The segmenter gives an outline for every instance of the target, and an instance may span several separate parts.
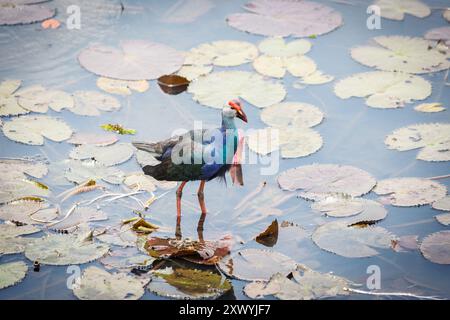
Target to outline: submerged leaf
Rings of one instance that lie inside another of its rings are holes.
[[[138,300],[145,292],[144,287],[149,282],[149,278],[139,278],[122,273],[110,273],[92,265],[84,270],[78,283],[75,284],[73,288],[73,292],[80,300]]]
[[[12,262],[8,263],[0,264],[0,289],[12,286],[22,281],[25,277],[28,270],[28,266],[24,262],[20,261],[15,261],[17,262]]]
[[[179,299],[213,299],[221,296],[232,288],[231,284],[227,279],[223,279],[221,275],[219,274],[204,270],[181,268],[173,268],[173,269],[158,271],[154,272],[154,276],[148,286],[149,290],[161,296]]]
[[[100,127],[107,131],[110,131],[115,132],[121,135],[130,134],[132,135],[136,133],[136,130],[132,129],[126,129],[121,126],[122,125],[116,124],[105,124]]]
[[[279,36],[286,37],[291,35],[295,37],[309,37],[311,34],[320,35],[327,33],[339,27],[342,23],[342,18],[341,14],[330,7],[322,4],[310,1],[266,0],[254,0],[248,3],[243,7],[250,13],[236,13],[228,16],[227,21],[229,25],[239,30],[256,34],[267,36]]]
[[[436,232],[424,238],[420,247],[420,251],[421,251],[424,257],[432,262],[440,264],[450,264],[450,231],[439,231],[441,232]]]
[[[383,198],[387,200],[391,205],[404,207],[423,205],[431,203],[444,197],[447,191],[445,186],[432,180],[420,178],[394,178],[392,179],[387,179],[379,181],[373,191],[379,195],[386,195]]]
[[[282,254],[275,251],[256,249],[245,249],[233,253],[229,256],[224,258],[218,263],[218,267],[228,276],[242,280],[253,281],[268,281],[273,274],[277,272],[287,275],[290,271],[294,270],[297,264],[294,260]]]
[[[120,48],[109,47],[102,45],[93,45],[82,50],[78,56],[79,64],[89,71],[101,76],[117,79],[126,80],[150,80],[155,79],[165,74],[170,74],[177,71],[183,63],[184,59],[182,53],[166,45],[154,42],[139,40],[127,40],[120,43]]]

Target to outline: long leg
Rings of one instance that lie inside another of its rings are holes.
[[[181,203],[182,193],[183,189],[187,182],[188,181],[183,181],[178,188],[176,192],[176,198],[177,214],[176,238],[181,238],[181,229],[180,225],[181,221]]]
[[[198,238],[200,242],[204,242],[203,233],[204,227],[203,227],[205,220],[206,216],[206,212],[204,213],[202,213],[198,222],[197,229]]]
[[[198,195],[198,198],[202,214],[206,214],[207,212],[204,200],[204,189],[206,181],[205,180],[201,180],[197,195]]]

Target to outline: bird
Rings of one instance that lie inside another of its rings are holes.
[[[225,179],[226,172],[230,170],[238,147],[239,135],[235,122],[235,117],[247,123],[247,117],[239,100],[235,99],[225,104],[222,109],[222,123],[220,127],[215,129],[204,129],[192,130],[182,135],[175,136],[165,140],[153,143],[143,142],[132,142],[133,146],[139,150],[146,152],[160,162],[154,165],[143,165],[143,173],[159,180],[182,182],[176,190],[177,227],[181,218],[181,202],[183,190],[188,181],[201,181],[197,193],[203,220],[207,212],[204,200],[204,188],[206,182],[218,178]]]

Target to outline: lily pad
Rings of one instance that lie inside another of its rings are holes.
[[[108,166],[113,166],[128,161],[134,154],[134,149],[130,144],[126,143],[121,143],[108,146],[85,145],[81,145],[76,147],[70,152],[69,157],[76,160],[84,160],[88,159],[95,160],[99,165]]]
[[[16,96],[13,94],[17,91],[21,84],[21,80],[6,80],[0,83],[0,116],[20,115],[29,113],[29,111],[23,108],[19,105]]]
[[[109,133],[76,133],[66,142],[76,145],[84,145],[89,144],[87,145],[106,146],[111,145],[115,143],[119,140],[115,134]]]
[[[302,128],[306,127],[308,128],[316,126],[322,122],[324,115],[320,109],[310,104],[297,102],[282,102],[266,108],[261,112],[261,120],[265,123],[270,126],[279,128],[291,126],[298,128]]]
[[[25,238],[19,236],[37,233],[41,230],[31,225],[19,226],[8,224],[0,224],[0,255],[7,254],[11,254],[22,253],[25,249],[26,245],[34,242],[34,238]]]
[[[267,283],[263,282],[254,282],[245,286],[244,293],[251,298],[262,298],[268,295],[273,295],[279,299],[284,300],[308,300],[339,296],[340,295],[348,295],[347,287],[349,287],[349,280],[327,273],[321,273],[300,265],[298,269],[292,272],[292,280],[284,275],[279,273],[274,274]]]
[[[45,6],[37,5],[25,5],[17,4],[10,2],[8,2],[0,5],[0,25],[9,25],[28,24],[42,21],[49,18],[53,17],[56,11]]]
[[[264,40],[259,43],[258,48],[262,54],[269,56],[276,57],[290,57],[299,55],[303,55],[310,51],[312,46],[310,41],[304,39],[291,41],[287,44],[282,37],[272,37]]]
[[[18,98],[18,104],[23,108],[32,112],[45,113],[47,112],[49,108],[55,111],[59,112],[63,109],[69,109],[73,108],[74,104],[73,98],[70,94],[60,90],[49,90],[39,85],[35,85],[27,88],[21,89],[16,95]]]
[[[229,25],[239,30],[256,34],[267,36],[280,36],[285,37],[289,36],[300,37],[307,37],[313,35],[321,35],[334,30],[342,24],[342,18],[341,14],[330,7],[322,4],[310,1],[266,0],[255,0],[248,3],[243,7],[250,13],[236,13],[228,16],[227,21]]]
[[[139,278],[122,273],[111,273],[94,266],[92,266],[85,269],[82,274],[79,283],[74,285],[73,292],[78,299],[85,300],[139,300],[145,292],[144,287],[149,282],[149,278]]]
[[[416,37],[394,36],[379,36],[372,39],[380,46],[362,46],[351,49],[351,55],[353,59],[364,65],[385,71],[393,71],[418,74],[433,72],[447,69],[450,65],[450,63],[447,59],[447,55],[440,52],[431,41]]]
[[[317,85],[326,83],[330,82],[334,80],[334,76],[326,74],[319,70],[316,70],[316,71],[303,77],[296,82],[298,83],[294,83],[294,89],[296,84],[298,85],[300,84],[307,85],[311,84],[312,85]]]
[[[25,263],[21,261],[13,262],[8,263],[0,264],[0,289],[4,289],[4,288],[12,286],[22,281],[25,277],[28,271],[28,267]]]
[[[448,226],[450,226],[450,213],[445,213],[447,214],[442,214],[435,216],[436,220],[443,225]]]
[[[450,231],[439,231],[432,234],[424,238],[420,246],[420,250],[425,258],[435,263],[440,264],[450,264]]]
[[[225,71],[221,72],[215,72],[195,80],[189,85],[188,92],[193,94],[193,99],[201,104],[211,107],[221,109],[229,101],[233,99],[240,98],[259,108],[263,108],[282,101],[286,97],[286,92],[284,88],[281,84],[266,80],[261,76],[254,73],[243,71]]]
[[[447,195],[447,196],[440,199],[439,199],[431,204],[434,209],[446,211],[450,211],[450,196]]]
[[[278,183],[282,189],[291,191],[298,190],[302,190],[300,196],[307,199],[316,200],[323,198],[332,194],[337,194],[348,195],[354,197],[360,196],[369,192],[376,185],[376,180],[367,172],[356,167],[343,165],[327,164],[314,164],[290,169],[280,174],[278,178]]]
[[[44,145],[44,137],[53,141],[60,142],[69,139],[72,134],[72,130],[66,123],[61,120],[47,116],[41,115],[37,116],[27,115],[28,116],[23,116],[4,123],[2,129],[5,136],[11,140],[31,145]]]
[[[108,216],[105,212],[93,208],[85,207],[77,207],[71,215],[66,218],[64,218],[58,222],[50,224],[49,227],[54,230],[70,230],[80,225],[85,224],[90,222],[107,220]]]
[[[292,127],[280,128],[272,128],[268,128],[255,130],[249,134],[246,141],[249,149],[259,154],[266,155],[280,149],[282,158],[290,158],[305,157],[318,151],[322,146],[323,140],[320,134],[313,129]]]
[[[121,107],[120,103],[117,99],[113,97],[99,92],[93,91],[77,91],[73,93],[73,97],[75,102],[74,107],[70,109],[75,114],[87,116],[99,116],[102,110],[108,112],[117,110]]]
[[[356,74],[337,82],[334,88],[335,95],[343,99],[347,99],[351,97],[357,97],[366,98],[366,105],[375,108],[396,108],[403,107],[406,103],[410,103],[415,100],[423,100],[431,95],[432,89],[430,82],[418,76],[396,72],[391,72],[375,71]]]
[[[15,221],[26,224],[31,225],[40,223],[32,219],[31,216],[32,216],[42,209],[46,208],[46,205],[42,201],[30,200],[19,200],[21,201],[16,201],[5,204],[0,207],[0,219],[4,220]]]
[[[131,95],[133,90],[140,93],[146,92],[149,88],[149,83],[145,80],[121,80],[102,77],[99,77],[96,83],[99,88],[109,93],[113,94],[117,94],[125,96]]]
[[[145,191],[150,193],[155,191],[158,188],[164,189],[164,190],[173,188],[177,186],[177,183],[173,181],[159,181],[150,176],[140,173],[130,174],[125,177],[124,184],[128,186],[131,189],[139,191]]]
[[[227,40],[221,40],[203,44],[190,50],[187,55],[185,63],[186,64],[192,63],[197,66],[200,58],[202,62],[201,65],[208,65],[210,64],[218,66],[237,66],[254,60],[258,55],[258,49],[251,42]]]
[[[273,274],[277,272],[287,275],[291,271],[295,269],[297,264],[294,260],[280,253],[273,251],[258,249],[245,249],[233,253],[229,256],[224,258],[218,263],[218,267],[228,276],[242,280],[251,281],[268,281]]]
[[[422,148],[415,158],[426,161],[450,161],[450,124],[444,123],[428,123],[426,124],[417,124],[395,130],[391,134],[386,137],[385,142],[389,149],[395,149],[401,151],[413,150],[415,149]]]
[[[154,276],[148,286],[148,289],[152,292],[165,297],[180,299],[213,299],[221,296],[232,288],[231,284],[227,279],[223,279],[222,275],[205,270],[182,268],[175,268],[167,270],[157,271],[153,273]]]
[[[109,250],[109,246],[105,244],[95,242],[87,238],[75,235],[55,234],[50,234],[45,237],[39,239],[28,245],[25,250],[25,256],[32,261],[38,261],[42,264],[55,265],[65,265],[82,264],[90,262],[100,258],[106,254]]]
[[[395,206],[400,206],[402,207],[423,205],[431,203],[444,197],[447,191],[445,186],[435,181],[429,179],[408,177],[409,178],[399,178],[387,179],[379,181],[373,191],[379,195],[385,195],[383,198],[389,203]]]
[[[102,180],[108,183],[115,184],[121,184],[125,176],[124,172],[119,169],[115,167],[107,167],[99,164],[94,161],[79,161],[73,160],[68,163],[68,167],[65,173],[65,177],[70,181],[75,183],[80,184],[88,180]]]
[[[419,18],[423,18],[429,16],[431,12],[430,8],[424,3],[420,1],[416,0],[377,0],[372,4],[379,7],[381,17],[388,19],[400,21],[404,19],[405,14],[409,14]]]
[[[444,19],[450,22],[450,9],[447,9],[443,11],[443,15]]]
[[[213,66],[193,65],[183,65],[176,74],[185,78],[190,81],[191,81],[209,73],[213,70]]]
[[[135,247],[137,242],[138,238],[137,234],[133,231],[131,225],[124,225],[119,228],[116,227],[108,229],[105,233],[98,235],[96,238],[101,241],[109,244],[119,246],[124,248],[129,247]]]
[[[93,45],[82,50],[78,57],[79,63],[87,70],[101,76],[111,78],[125,80],[149,80],[156,79],[162,75],[174,73],[183,65],[184,58],[182,53],[166,45],[158,43],[141,40],[129,40],[122,41],[119,48],[110,47],[102,45]]]
[[[443,41],[448,47],[450,44],[450,27],[446,26],[447,27],[441,27],[432,29],[428,31],[427,32],[424,37],[425,39],[439,41]]]
[[[283,78],[287,70],[291,74],[296,77],[306,77],[314,73],[317,69],[315,62],[310,58],[306,56],[300,55],[288,57],[274,57],[266,55],[263,55],[254,60],[253,66],[257,72],[263,75],[271,77]]]
[[[145,254],[140,253],[136,248],[127,248],[123,249],[116,249],[110,252],[107,256],[103,257],[100,261],[107,269],[116,269],[125,271],[129,271],[135,268],[143,268],[150,267],[151,265],[156,259]]]
[[[362,228],[355,226],[351,226],[347,221],[332,221],[318,227],[312,235],[312,239],[317,246],[326,251],[350,258],[358,258],[374,256],[379,254],[378,249],[386,249],[390,248],[393,237],[386,229],[376,226],[369,226]]]

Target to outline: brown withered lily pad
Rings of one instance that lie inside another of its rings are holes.
[[[171,95],[176,95],[183,92],[187,90],[189,84],[189,80],[184,77],[177,75],[173,74],[171,75],[166,75],[159,77],[157,81],[159,85],[163,92],[164,92]]]
[[[228,237],[217,241],[199,241],[187,239],[178,240],[171,238],[163,238],[151,237],[146,243],[144,247],[150,256],[157,258],[182,258],[191,262],[200,264],[213,265],[217,263],[230,252],[230,243]]]
[[[266,229],[255,238],[256,242],[268,247],[272,247],[277,243],[278,237],[278,233],[279,229],[277,220],[274,220]]]

